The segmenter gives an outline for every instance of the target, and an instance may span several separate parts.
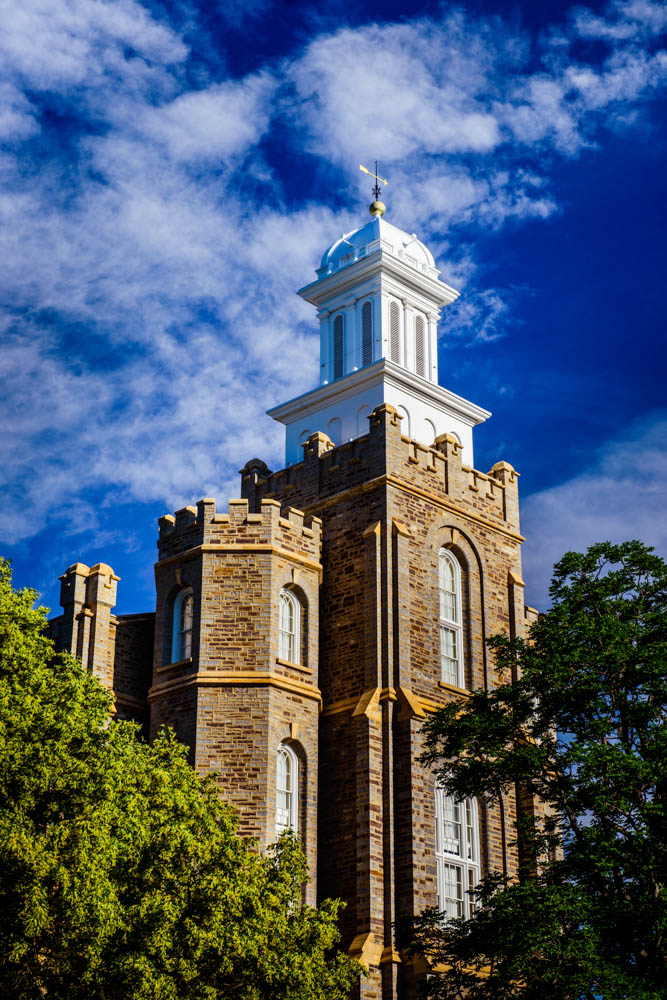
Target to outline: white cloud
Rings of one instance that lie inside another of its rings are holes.
[[[626,41],[640,41],[645,38],[660,34],[667,28],[667,10],[663,4],[649,0],[615,0],[609,6],[605,16],[597,16],[585,8],[575,8],[572,17],[573,28],[579,38],[591,40],[603,40],[613,44]]]
[[[0,158],[0,298],[8,305],[0,320],[5,339],[5,386],[0,405],[7,538],[16,541],[64,516],[70,531],[105,531],[98,497],[109,503],[156,499],[172,509],[202,494],[238,489],[236,470],[254,453],[279,464],[282,430],[263,415],[267,407],[306,389],[317,381],[317,333],[314,312],[293,293],[312,276],[324,247],[356,218],[318,205],[295,210],[283,204],[282,184],[258,148],[274,124],[287,129],[296,154],[306,149],[346,172],[351,191],[361,190],[357,167],[377,150],[389,161],[392,219],[413,228],[417,204],[421,234],[439,252],[445,280],[467,284],[468,295],[446,313],[444,330],[473,342],[501,337],[510,316],[511,290],[475,288],[480,282],[470,233],[556,212],[542,151],[574,154],[588,138],[591,124],[633,109],[665,79],[664,55],[641,46],[660,20],[653,3],[615,4],[609,23],[642,25],[641,31],[612,35],[605,66],[588,66],[569,58],[569,42],[599,28],[579,20],[537,73],[528,67],[529,45],[495,20],[485,24],[451,12],[442,20],[353,28],[318,37],[281,67],[266,67],[241,80],[197,78],[197,90],[187,84],[188,47],[175,30],[134,0],[26,0],[14,9],[0,40],[0,132],[8,145]],[[64,150],[40,134],[40,101],[54,102],[73,122]]]
[[[306,121],[311,131],[310,149],[320,152],[322,139],[327,136],[327,152],[334,161],[345,165],[369,157],[369,140],[373,148],[384,151],[385,157],[397,161],[418,151],[421,155],[468,152],[488,152],[498,145],[500,138],[497,121],[488,109],[484,95],[488,87],[491,55],[479,33],[467,35],[461,14],[449,16],[445,24],[437,26],[429,22],[346,29],[314,41],[288,70],[300,100],[295,115]]]
[[[270,100],[275,84],[268,76],[257,75],[239,82],[232,81],[210,86],[205,90],[182,94],[169,103],[157,108],[147,109],[137,124],[139,131],[159,144],[166,144],[171,155],[177,160],[204,161],[209,158],[224,159],[247,151],[256,144],[268,125],[270,114]]]
[[[464,336],[469,343],[476,344],[493,341],[503,336],[511,313],[508,301],[494,288],[476,292],[471,290],[469,294],[459,299],[444,312],[439,331],[441,337],[446,338]]]
[[[527,602],[544,610],[549,605],[548,590],[553,565],[567,551],[583,551],[594,542],[610,540],[615,543],[635,538],[653,546],[660,555],[667,558],[667,454],[664,447],[667,436],[667,414],[657,413],[630,428],[624,435],[609,443],[594,455],[588,471],[566,482],[527,497],[522,504],[522,532],[525,536],[523,563]]]
[[[103,78],[125,83],[155,76],[148,61],[159,65],[181,62],[187,54],[186,46],[168,26],[154,20],[143,5],[133,0],[22,0],[21,4],[12,5],[11,16],[5,17],[0,38],[0,50],[5,72],[13,72],[33,89],[69,92],[74,88],[87,88],[87,96],[96,98]]]

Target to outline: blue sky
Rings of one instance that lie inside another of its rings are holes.
[[[574,5],[552,2],[438,4],[360,3],[338,15],[308,3],[99,0],[24,0],[7,14],[0,39],[0,257],[2,362],[2,551],[13,558],[17,583],[34,585],[57,610],[59,574],[74,561],[110,563],[120,576],[118,612],[151,610],[157,517],[209,494],[222,503],[239,492],[238,468],[255,455],[280,468],[284,430],[263,414],[266,409],[311,388],[317,383],[318,339],[314,310],[297,297],[330,241],[368,219],[369,183],[357,165],[378,159],[388,179],[388,219],[428,242],[445,279],[463,292],[440,326],[440,382],[494,413],[476,433],[476,466],[485,471],[502,458],[520,470],[527,602],[544,607],[551,565],[563,551],[606,538],[641,537],[666,555],[665,243],[666,219],[667,7],[651,0]]]

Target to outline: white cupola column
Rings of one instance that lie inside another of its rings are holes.
[[[438,381],[437,329],[437,315],[433,313],[428,313],[428,334],[429,348],[430,370],[430,380],[437,385]]]
[[[330,381],[329,367],[330,361],[329,313],[325,311],[319,313],[320,331],[320,384]]]

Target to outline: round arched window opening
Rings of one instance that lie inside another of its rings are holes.
[[[291,829],[297,832],[298,826],[298,787],[299,783],[298,762],[297,756],[293,749],[286,743],[281,743],[278,748],[276,762],[276,835],[279,836],[284,830]]]
[[[189,588],[179,592],[174,602],[172,628],[172,651],[171,658],[172,662],[178,662],[190,658],[192,654],[193,608],[193,590]]]

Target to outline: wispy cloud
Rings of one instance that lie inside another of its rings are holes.
[[[152,499],[172,509],[199,494],[235,491],[239,466],[255,452],[279,464],[281,430],[263,415],[267,406],[305,390],[317,381],[317,335],[312,310],[295,296],[333,236],[352,225],[353,215],[314,205],[291,206],[284,200],[285,181],[263,152],[272,129],[280,128],[295,152],[308,151],[339,171],[353,204],[359,200],[358,166],[374,148],[385,149],[393,184],[392,219],[411,228],[418,204],[425,237],[449,260],[442,276],[465,283],[467,292],[447,328],[470,341],[495,339],[507,329],[511,289],[482,289],[473,243],[477,231],[548,216],[559,209],[548,172],[549,156],[574,156],[605,127],[641,128],[640,109],[667,79],[667,66],[654,38],[663,25],[657,3],[618,3],[596,17],[583,9],[542,41],[516,36],[498,20],[475,21],[456,11],[442,19],[360,27],[321,35],[280,64],[260,67],[241,80],[198,69],[194,87],[188,73],[190,51],[184,35],[135,0],[51,0],[27,0],[14,8],[0,40],[1,104],[0,285],[6,380],[2,396],[4,527],[9,542],[29,538],[39,527],[66,518],[69,530],[106,532],[99,496],[127,502]],[[572,45],[583,38],[603,39],[607,55],[590,65],[572,57]]]
[[[551,488],[532,495],[523,501],[521,528],[527,539],[524,547],[523,560],[527,602],[544,610],[549,605],[548,586],[553,565],[567,550],[582,551],[595,542],[607,540],[618,542],[636,538],[655,547],[660,554],[667,552],[667,454],[664,447],[667,436],[667,414],[660,412],[643,419],[591,457],[590,467],[586,473]]]

